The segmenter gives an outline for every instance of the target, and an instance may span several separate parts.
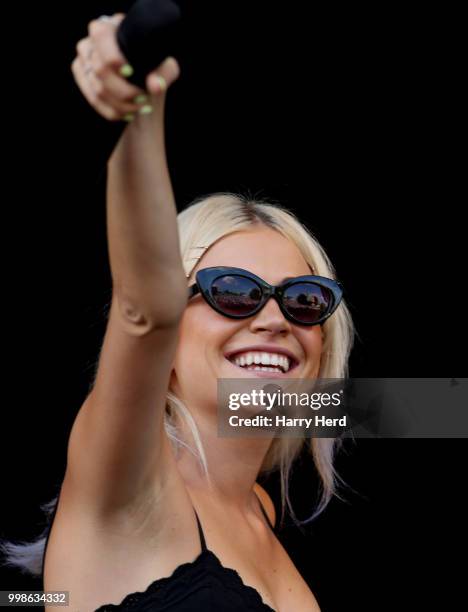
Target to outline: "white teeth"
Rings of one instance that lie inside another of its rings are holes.
[[[246,367],[247,369],[278,372],[287,372],[290,368],[290,359],[286,356],[281,354],[273,353],[249,351],[237,356],[233,359],[234,364],[241,367]],[[249,367],[254,364],[260,367]]]
[[[247,367],[246,369],[250,371],[257,371],[274,372],[278,372],[282,373],[282,369],[273,367],[255,366],[251,366],[253,367]]]

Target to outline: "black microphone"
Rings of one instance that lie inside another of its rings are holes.
[[[137,0],[131,7],[117,28],[116,36],[118,45],[134,72],[127,80],[141,89],[146,90],[146,76],[169,56],[177,57],[177,38],[179,34],[178,24],[181,18],[180,4],[185,0]],[[102,130],[101,138],[103,143],[102,150],[102,169],[99,175],[99,180],[104,180],[106,175],[106,163],[111,153],[127,125],[126,121],[109,122],[98,115],[96,124],[93,129]]]
[[[172,0],[137,0],[130,9],[120,24],[117,30],[117,41],[122,52],[134,70],[128,81],[141,88],[146,90],[146,77],[153,70],[167,57],[175,55],[178,26],[181,16],[180,6]]]

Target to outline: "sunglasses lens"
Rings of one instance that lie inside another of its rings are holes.
[[[248,316],[257,307],[261,300],[262,294],[262,289],[254,280],[237,275],[226,275],[218,278],[212,283],[210,293],[219,310],[229,315],[240,316]]]
[[[328,288],[320,286],[314,283],[298,283],[292,285],[286,289],[283,296],[285,309],[289,312],[289,314],[297,320],[307,324],[316,322],[326,313],[333,301],[333,294]]]

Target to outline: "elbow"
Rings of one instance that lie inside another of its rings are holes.
[[[114,289],[111,310],[115,310],[121,325],[129,334],[137,336],[143,336],[157,330],[178,328],[187,304],[187,290],[186,285],[173,287],[169,284],[164,284],[164,291],[160,287],[147,287],[144,294],[139,293],[139,297],[134,297],[132,292],[122,290],[122,288]]]
[[[184,311],[174,304],[172,308],[170,306],[158,307],[145,307],[141,305],[137,305],[130,300],[116,297],[120,322],[125,331],[134,336],[144,336],[154,331],[165,329],[174,329],[178,327]]]

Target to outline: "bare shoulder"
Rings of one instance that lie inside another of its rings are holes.
[[[43,575],[44,591],[67,590],[70,595],[69,605],[71,612],[84,612],[109,603],[119,604],[128,593],[143,592],[154,580],[170,575],[176,567],[196,556],[199,546],[198,533],[193,528],[193,511],[185,486],[176,468],[169,464],[164,467],[168,470],[162,486],[149,488],[146,494],[138,496],[133,503],[118,511],[104,514],[96,512],[95,505],[89,505],[74,494],[67,494],[68,483],[64,481],[56,514],[52,524],[44,562]]]
[[[269,518],[272,525],[275,526],[276,520],[276,514],[275,507],[271,498],[267,491],[259,484],[255,482],[254,491],[258,496]]]
[[[313,601],[312,606],[313,604],[313,609],[312,607],[313,612],[321,612],[321,608],[320,608],[316,598],[315,597],[313,593],[312,592]]]

